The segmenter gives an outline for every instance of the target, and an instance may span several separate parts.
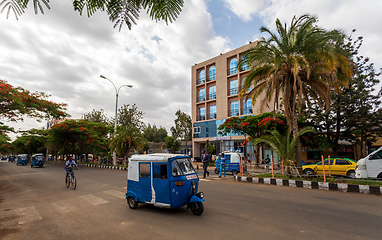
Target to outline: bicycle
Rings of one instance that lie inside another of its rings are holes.
[[[74,175],[74,172],[69,172],[66,176],[65,181],[66,187],[68,188],[71,184],[74,191],[76,188],[76,179]],[[71,170],[73,171],[75,169]]]

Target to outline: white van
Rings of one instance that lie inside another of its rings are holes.
[[[356,178],[374,178],[382,179],[382,147],[363,158],[361,159],[357,162],[356,173]]]

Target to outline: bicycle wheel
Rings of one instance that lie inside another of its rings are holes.
[[[66,187],[69,187],[70,185],[70,178],[71,177],[67,176],[66,175],[65,182]]]
[[[72,187],[74,191],[76,188],[76,179],[74,175],[71,180],[72,184]]]

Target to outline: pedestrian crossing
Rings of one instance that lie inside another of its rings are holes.
[[[74,198],[70,198],[63,200],[57,201],[50,203],[54,212],[58,214],[69,214],[73,212],[79,211],[84,206],[90,207],[103,206],[110,203],[111,201],[125,199],[125,192],[116,190],[108,190],[92,194],[85,194],[78,196]],[[18,225],[22,225],[39,221],[44,218],[40,215],[44,215],[39,212],[39,207],[43,211],[44,207],[38,206],[31,206],[25,207],[12,209],[8,209],[1,218],[0,226],[0,230],[4,227],[8,227]]]

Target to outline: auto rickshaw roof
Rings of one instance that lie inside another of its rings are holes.
[[[155,153],[153,154],[148,154],[132,155],[130,158],[131,161],[167,161],[172,158],[180,158],[184,157],[185,158],[189,158],[188,156],[180,154],[176,154],[160,153]]]

